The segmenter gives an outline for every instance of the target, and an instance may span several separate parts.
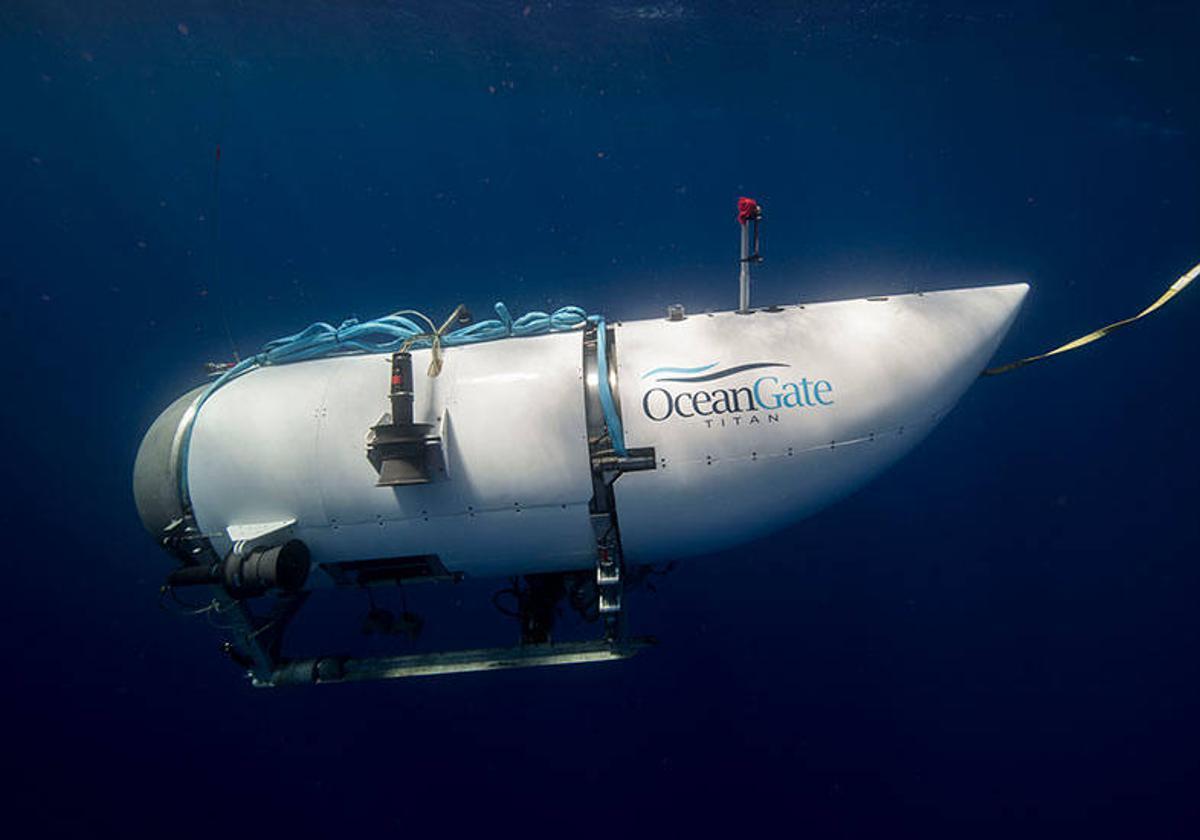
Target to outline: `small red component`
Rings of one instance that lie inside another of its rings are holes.
[[[394,374],[391,378],[391,384],[394,386],[399,386],[403,384],[402,376],[398,374]]]
[[[738,200],[738,222],[742,224],[759,219],[761,216],[761,209],[758,204],[754,199],[747,197],[740,197]]]

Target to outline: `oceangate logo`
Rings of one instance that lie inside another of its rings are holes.
[[[672,418],[702,418],[707,426],[748,423],[778,422],[781,410],[819,409],[834,404],[833,386],[828,380],[805,377],[795,380],[783,374],[761,373],[749,384],[710,387],[708,383],[715,383],[755,371],[791,367],[786,362],[758,361],[722,367],[716,362],[696,367],[657,367],[643,374],[641,378],[654,384],[643,393],[642,410],[651,421],[662,422]],[[690,388],[686,386],[701,384],[706,387]]]

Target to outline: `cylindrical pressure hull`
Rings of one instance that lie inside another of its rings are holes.
[[[432,554],[450,571],[488,577],[593,566],[596,541],[588,509],[593,493],[587,426],[582,332],[571,332],[449,348],[440,377],[426,377],[429,351],[414,352],[415,422],[431,424],[442,440],[431,449],[431,482],[415,486],[376,487],[377,471],[367,457],[367,433],[389,409],[389,356],[349,356],[257,369],[218,389],[197,412],[188,458],[188,492],[197,525],[221,554],[230,548],[229,527],[293,521],[291,534],[309,547],[314,565]],[[654,448],[656,469],[625,474],[613,485],[625,557],[636,563],[717,550],[785,526],[851,492],[907,451],[949,410],[990,359],[1028,289],[1022,284],[765,310],[615,324],[612,374],[628,447]],[[171,437],[162,430],[148,435],[138,462],[142,472],[151,440]],[[331,576],[313,572],[310,586],[333,582]]]
[[[592,489],[586,431],[580,333],[565,333],[452,348],[437,379],[426,377],[430,351],[414,351],[415,421],[432,425],[442,437],[430,484],[377,488],[377,472],[367,458],[366,433],[389,409],[390,356],[378,355],[340,357],[258,369],[217,390],[199,411],[189,451],[189,491],[197,523],[205,534],[221,535],[229,525],[295,520],[294,535],[308,544],[315,564],[401,556],[436,555],[448,570],[483,575],[586,567],[593,562],[594,541],[587,511]],[[213,544],[219,551],[228,546],[218,538]]]

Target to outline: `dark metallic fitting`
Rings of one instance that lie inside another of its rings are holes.
[[[608,342],[606,355],[610,366],[616,367],[614,336],[607,330],[602,332],[591,326],[584,334],[585,409],[588,428],[589,451],[593,477],[593,495],[589,505],[590,518],[596,540],[596,560],[593,572],[597,599],[597,610],[604,623],[604,640],[617,645],[626,637],[623,608],[624,576],[624,561],[613,484],[626,471],[656,468],[656,461],[653,448],[631,449],[626,456],[618,456],[612,448],[612,439],[605,422],[598,389],[599,377],[611,377],[611,370],[599,370],[598,341]]]
[[[610,453],[598,453],[592,455],[592,467],[594,471],[601,472],[611,471],[619,473],[657,469],[656,451],[651,447],[637,449],[631,449],[626,457]]]
[[[281,545],[256,548],[243,556],[232,553],[223,560],[217,554],[208,538],[198,527],[190,510],[185,508],[183,515],[166,526],[160,535],[160,544],[184,565],[167,576],[162,589],[165,594],[178,587],[208,585],[213,595],[212,607],[218,608],[227,632],[233,637],[222,646],[229,658],[245,669],[256,685],[268,680],[279,662],[284,631],[309,595],[301,590],[307,578],[310,564],[308,548],[295,539]],[[266,616],[256,615],[247,598],[273,590],[278,595]]]
[[[307,580],[311,564],[309,550],[301,540],[290,540],[282,545],[256,548],[243,556],[233,552],[223,560],[206,565],[191,565],[175,570],[166,578],[166,586],[173,588],[202,585],[221,586],[234,599],[262,596],[273,589],[286,594],[297,593]]]
[[[428,445],[440,441],[431,424],[414,423],[414,398],[412,388],[413,377],[411,353],[399,350],[392,357],[391,385],[389,396],[392,408],[391,414],[383,417],[377,425],[371,428],[368,438],[368,458],[380,474],[376,486],[382,487],[421,484],[430,482],[430,471],[428,463]]]

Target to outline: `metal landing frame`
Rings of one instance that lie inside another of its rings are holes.
[[[283,634],[310,596],[308,592],[274,598],[271,608],[260,615],[252,610],[248,601],[235,599],[221,586],[210,587],[211,606],[229,637],[222,647],[228,657],[244,668],[253,686],[260,688],[384,680],[525,668],[609,662],[628,658],[656,642],[652,637],[629,638],[624,635],[620,576],[613,580],[613,553],[599,550],[595,574],[610,606],[602,609],[604,636],[588,641],[525,643],[509,647],[463,649],[393,656],[361,657],[332,654],[292,659],[281,656]],[[164,547],[190,564],[209,563],[217,556],[207,538],[199,532],[189,516],[172,524],[163,540]]]

